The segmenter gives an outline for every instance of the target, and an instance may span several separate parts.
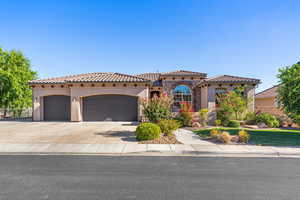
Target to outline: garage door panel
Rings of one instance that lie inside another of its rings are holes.
[[[92,96],[83,98],[83,117],[84,121],[137,121],[137,97],[128,96],[120,95],[99,95],[97,96]]]
[[[66,96],[57,95],[53,96],[45,96],[44,99],[44,120],[47,121],[70,121],[70,96]]]

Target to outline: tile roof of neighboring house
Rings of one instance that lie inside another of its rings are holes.
[[[256,83],[254,84],[260,83],[260,81],[259,79],[249,78],[235,76],[225,75],[222,75],[218,76],[210,78],[204,80],[199,84],[206,83]]]
[[[205,73],[196,72],[183,70],[178,70],[176,71],[166,72],[161,74],[161,75],[166,76],[181,76],[179,75],[183,76],[181,75],[194,76],[201,76],[205,77],[208,75]]]
[[[35,80],[33,80],[28,83],[32,84],[42,84],[69,83],[90,82],[149,82],[149,80],[139,77],[125,74],[117,73],[86,73],[88,74],[83,74],[68,76],[54,78]]]
[[[278,86],[276,86],[278,85],[274,86],[263,91],[256,94],[255,97],[256,98],[266,98],[275,97],[277,96],[277,92]]]

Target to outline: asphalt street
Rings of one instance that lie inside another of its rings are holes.
[[[97,199],[114,200],[128,199],[151,200],[169,199],[176,200],[192,199],[229,200],[267,200],[300,199],[300,159],[284,158],[219,158],[187,157],[142,157],[130,156],[126,157],[112,156],[89,156],[85,155],[77,156],[52,156],[48,155],[16,156],[0,156],[0,200],[21,200],[51,199],[58,200],[62,199],[79,200],[93,200]]]

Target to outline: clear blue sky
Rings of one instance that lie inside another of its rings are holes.
[[[64,1],[39,1],[1,0],[0,25],[0,46],[5,49],[15,49],[23,51],[31,61],[34,70],[36,70],[41,78],[89,72],[100,72],[105,71],[135,74],[145,72],[165,71],[181,69],[204,72],[211,76],[226,74],[259,78],[263,81],[258,90],[262,90],[277,83],[276,76],[279,67],[289,65],[300,61],[300,1],[278,0],[162,0],[116,0],[106,1],[102,0],[94,1],[89,0],[83,1],[76,0]]]

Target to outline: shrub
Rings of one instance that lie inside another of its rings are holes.
[[[298,125],[300,125],[300,115],[293,115],[292,117],[292,121]]]
[[[227,144],[229,144],[231,141],[231,137],[232,137],[228,132],[224,131],[225,132],[222,132],[218,138],[220,142]]]
[[[228,124],[227,125],[228,127],[232,127],[236,128],[240,127],[240,123],[238,121],[234,120],[229,120]]]
[[[279,122],[275,116],[267,113],[260,113],[260,114],[256,116],[256,124],[261,123],[265,123],[268,127],[272,128],[279,127]]]
[[[221,120],[215,120],[215,124],[216,126],[220,126],[222,124]]]
[[[211,129],[210,132],[210,136],[213,138],[218,138],[220,136],[221,132],[217,129]]]
[[[172,133],[172,131],[176,130],[180,127],[180,123],[179,125],[178,121],[174,120],[161,120],[158,124],[158,125],[163,133],[167,135],[171,135]]]
[[[245,117],[245,119],[244,119],[246,124],[249,125],[254,125],[256,122],[256,114],[253,112],[248,112]]]
[[[248,143],[248,142],[250,138],[249,132],[248,134],[245,130],[241,130],[241,132],[240,130],[238,134],[239,136],[239,141],[243,143]]]
[[[151,123],[141,123],[136,129],[136,136],[137,140],[141,141],[142,140],[150,140],[159,138],[161,133],[160,127],[158,125]]]
[[[179,127],[180,128],[184,126],[182,121],[180,117],[176,117],[172,120],[175,120],[177,123]]]
[[[171,107],[173,103],[172,97],[164,94],[160,97],[158,97],[156,96],[150,99],[144,99],[141,103],[141,104],[143,108],[143,113],[147,119],[151,122],[158,122],[158,121],[163,119],[167,119],[171,118]]]
[[[208,113],[208,109],[200,109],[199,112],[199,117],[200,123],[202,126],[206,126],[207,125]]]

